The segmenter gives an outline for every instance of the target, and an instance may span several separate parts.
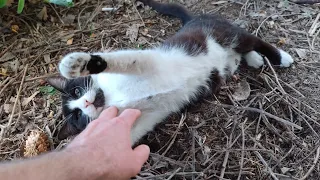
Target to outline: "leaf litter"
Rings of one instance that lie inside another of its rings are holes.
[[[136,179],[301,179],[320,179],[319,152],[320,113],[319,42],[315,35],[319,30],[317,16],[320,11],[319,5],[298,5],[288,1],[273,0],[267,1],[249,1],[245,0],[235,1],[200,1],[180,0],[176,1],[188,6],[188,9],[194,12],[216,12],[274,45],[284,40],[279,46],[293,55],[297,62],[289,69],[274,69],[276,74],[268,67],[256,70],[241,65],[240,83],[227,82],[221,89],[220,93],[214,97],[207,97],[204,101],[196,104],[182,114],[174,114],[140,141],[149,145],[152,153]],[[94,12],[99,1],[83,1],[72,8],[56,7],[46,6],[47,21],[39,23],[37,15],[44,7],[39,4],[34,4],[34,8],[25,8],[23,16],[15,17],[16,7],[12,6],[0,13],[0,30],[3,26],[8,29],[0,40],[0,67],[6,75],[0,75],[1,126],[7,125],[11,118],[10,126],[0,139],[0,159],[7,160],[22,158],[19,152],[30,132],[36,128],[51,135],[58,131],[62,120],[60,95],[53,87],[47,86],[44,79],[49,76],[57,75],[57,63],[67,52],[78,51],[92,52],[106,49],[113,50],[127,48],[141,48],[155,46],[176,32],[182,26],[178,20],[160,15],[148,7],[138,6],[132,1],[117,0],[115,5],[109,0],[104,2],[105,7],[118,7],[117,12]],[[56,137],[48,136],[53,149],[59,150],[71,141],[72,137],[59,142]],[[266,115],[272,115],[283,121],[288,121],[302,127],[302,130],[295,129]],[[16,25],[20,28],[14,32],[10,31],[11,25]],[[21,70],[27,65],[29,64],[25,78]],[[13,104],[18,102],[13,115]],[[18,98],[17,96],[20,85],[22,89]],[[87,25],[82,24],[91,18]],[[6,52],[11,56],[5,57]],[[67,41],[73,39],[71,44]]]

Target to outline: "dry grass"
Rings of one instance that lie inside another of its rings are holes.
[[[319,141],[320,117],[320,45],[319,41],[320,21],[316,19],[320,11],[320,5],[300,5],[278,0],[261,1],[253,0],[232,1],[204,0],[176,0],[195,12],[218,13],[267,41],[284,49],[294,56],[296,61],[292,68],[280,70],[267,65],[261,70],[254,70],[243,66],[239,72],[240,80],[248,82],[250,86],[250,96],[239,102],[232,96],[239,83],[229,81],[215,98],[208,98],[185,111],[182,115],[173,115],[164,123],[158,126],[155,131],[148,134],[142,141],[150,145],[152,152],[149,159],[137,179],[320,179],[320,167],[318,161],[320,153]],[[0,66],[1,70],[0,95],[1,134],[0,139],[0,159],[5,160],[20,159],[20,149],[29,132],[34,129],[39,129],[49,134],[52,149],[60,149],[71,140],[59,142],[52,136],[57,130],[62,119],[60,107],[59,94],[44,92],[45,83],[44,78],[57,73],[57,63],[64,54],[73,51],[81,51],[112,50],[124,48],[141,48],[154,46],[176,32],[180,26],[179,21],[161,16],[147,8],[136,7],[131,1],[91,1],[81,1],[73,8],[64,8],[41,4],[29,5],[21,16],[15,15],[15,5],[7,10],[0,10],[0,29],[2,34],[0,46]],[[37,15],[46,5],[48,18],[45,22],[37,19]],[[116,12],[101,12],[101,7],[118,7]],[[10,30],[11,25],[18,25],[17,34]],[[135,38],[135,28],[141,26]]]

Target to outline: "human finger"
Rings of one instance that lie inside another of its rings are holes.
[[[133,151],[134,151],[134,159],[135,157],[137,167],[139,167],[138,172],[137,172],[135,173],[139,173],[139,172],[141,169],[141,168],[146,161],[147,161],[150,154],[150,150],[149,146],[145,145],[141,145],[137,146]]]
[[[132,127],[134,123],[141,115],[141,111],[136,109],[127,109],[123,111],[119,116],[120,117],[126,121],[130,127]]]
[[[102,111],[101,114],[100,114],[98,119],[102,121],[109,120],[110,120],[116,117],[118,113],[118,109],[114,106],[112,106]]]

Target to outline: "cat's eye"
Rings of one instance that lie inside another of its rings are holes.
[[[75,88],[74,91],[75,97],[79,98],[81,95],[81,93],[79,89],[77,88]]]

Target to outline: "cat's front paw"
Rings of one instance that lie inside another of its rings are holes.
[[[65,56],[61,61],[59,65],[59,68],[60,72],[64,77],[69,78],[74,78],[83,76],[87,76],[91,74],[96,74],[101,72],[105,70],[107,66],[107,63],[98,55],[92,55],[87,53],[79,52],[74,52],[76,53],[71,53]]]

